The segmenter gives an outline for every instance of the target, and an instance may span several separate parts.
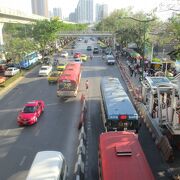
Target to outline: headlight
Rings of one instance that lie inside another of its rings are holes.
[[[31,120],[35,120],[36,117],[34,115],[31,119]]]

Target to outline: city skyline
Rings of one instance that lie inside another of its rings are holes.
[[[165,2],[169,3],[168,2],[170,1],[158,0],[145,1],[139,0],[127,0],[122,2],[114,0],[108,1],[110,0],[94,0],[94,4],[99,3],[104,3],[108,5],[108,7],[109,15],[113,10],[117,9],[126,8],[132,6],[134,11],[139,11],[141,10],[147,13],[149,12],[156,7],[158,7],[160,3]],[[49,0],[48,7],[49,5],[49,9],[47,10],[51,11],[54,9],[52,8],[60,7],[62,11],[63,17],[68,17],[70,13],[74,12],[78,2],[78,0],[74,0],[72,1],[68,0],[64,1],[58,0]],[[23,11],[28,14],[32,12],[31,9],[31,0],[0,0],[0,7],[4,7],[18,10]],[[158,15],[161,19],[166,19],[170,16],[171,12],[166,12],[159,12]]]
[[[39,1],[35,0],[31,0],[32,13],[35,14],[47,17],[49,17],[48,10],[48,0],[37,0]]]

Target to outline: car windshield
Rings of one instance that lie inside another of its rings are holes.
[[[23,110],[24,113],[34,113],[36,109],[36,106],[25,106]]]
[[[7,69],[7,71],[13,71],[13,69]]]
[[[53,73],[49,76],[54,77],[58,77],[58,73]]]
[[[109,60],[114,60],[114,57],[108,57]]]
[[[59,66],[65,66],[65,64],[61,63],[59,64],[57,65]]]
[[[49,68],[43,67],[42,66],[41,70],[47,70]]]

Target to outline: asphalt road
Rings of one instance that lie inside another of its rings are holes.
[[[79,121],[80,111],[80,102],[79,97],[75,98],[71,98],[65,101],[60,100],[56,95],[56,85],[49,85],[45,77],[38,77],[38,68],[36,68],[29,74],[28,74],[22,82],[2,99],[0,101],[0,173],[0,180],[20,180],[25,178],[31,165],[36,153],[43,150],[56,150],[62,152],[66,159],[68,164],[69,170],[69,179],[72,179],[73,176],[74,166],[76,159],[76,149],[78,141],[78,133],[77,126]],[[40,99],[44,100],[46,105],[44,112],[40,118],[38,123],[32,126],[26,127],[18,127],[16,120],[18,112],[23,106],[24,103],[34,99]]]
[[[94,56],[93,60],[84,63],[82,69],[83,69],[81,82],[78,97],[69,99],[65,101],[61,101],[56,95],[56,85],[48,85],[46,78],[38,77],[38,68],[36,68],[15,88],[0,100],[0,160],[0,180],[18,180],[25,179],[26,176],[36,153],[43,150],[54,150],[61,151],[64,155],[67,161],[69,168],[69,180],[73,179],[74,165],[77,157],[76,155],[76,151],[78,143],[78,133],[77,126],[79,121],[80,109],[80,97],[83,92],[87,100],[88,108],[88,118],[86,124],[87,132],[87,152],[85,166],[85,180],[98,180],[98,144],[99,134],[104,131],[100,113],[100,98],[101,100],[99,85],[101,78],[105,76],[111,76],[119,78],[123,85],[125,85],[121,78],[119,71],[116,65],[108,66],[101,58],[101,54]],[[152,139],[147,129],[142,125],[139,134],[139,138],[152,170],[156,179],[160,180],[164,180],[168,179],[165,171],[169,168],[163,160]],[[45,101],[46,105],[44,114],[40,118],[38,123],[30,127],[18,127],[16,120],[18,112],[22,107],[24,103],[34,99],[41,99]],[[86,51],[86,46],[89,45],[96,46],[96,42],[89,40],[87,44],[82,41],[78,42],[74,51],[90,54],[91,53]],[[85,91],[85,80],[89,79],[89,89]]]
[[[93,60],[88,62],[84,65],[83,78],[88,79],[89,81],[89,89],[86,93],[86,97],[88,106],[88,118],[86,123],[87,135],[87,148],[86,146],[87,153],[85,165],[85,180],[98,180],[98,147],[99,135],[104,131],[103,124],[101,120],[100,107],[100,101],[101,97],[100,92],[100,79],[105,76],[110,76],[119,78],[122,84],[128,93],[128,91],[123,80],[122,79],[118,67],[115,65],[107,65],[102,59],[100,54],[94,56]],[[165,180],[170,179],[168,171],[169,167],[167,163],[163,159],[152,138],[149,132],[142,122],[142,125],[139,132],[139,140],[155,177],[155,179],[160,180]]]

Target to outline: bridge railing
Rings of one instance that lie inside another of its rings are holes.
[[[113,33],[112,32],[104,31],[61,31],[60,30],[59,35],[79,35],[77,36],[86,35],[100,35],[103,36],[101,35],[108,36],[113,36]]]

